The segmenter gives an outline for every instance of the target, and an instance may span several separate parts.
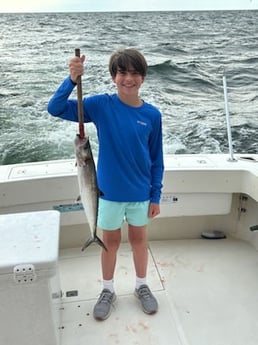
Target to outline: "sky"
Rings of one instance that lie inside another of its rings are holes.
[[[1,0],[0,9],[0,13],[11,12],[69,12],[108,11],[148,11],[163,10],[165,11],[174,10],[240,10],[238,9],[251,10],[258,9],[258,0],[131,0],[126,2],[119,0],[5,0]]]

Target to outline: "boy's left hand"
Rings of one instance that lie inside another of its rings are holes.
[[[150,203],[149,207],[149,211],[148,216],[149,218],[153,218],[159,214],[160,214],[160,208],[159,204],[155,203]]]

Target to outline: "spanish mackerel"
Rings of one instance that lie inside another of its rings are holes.
[[[101,194],[98,187],[97,182],[96,171],[95,164],[91,148],[89,139],[86,135],[83,139],[78,135],[77,135],[74,142],[75,146],[76,159],[78,174],[78,178],[80,194],[80,198],[84,208],[89,225],[91,233],[91,237],[86,241],[82,248],[82,251],[88,247],[91,244],[95,242],[99,244],[103,248],[107,250],[106,246],[102,241],[97,235],[97,225],[98,211],[99,197]]]

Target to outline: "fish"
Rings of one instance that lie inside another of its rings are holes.
[[[80,199],[84,208],[85,213],[89,224],[91,235],[89,239],[85,243],[82,248],[82,252],[84,250],[93,243],[97,243],[100,246],[107,251],[106,247],[102,240],[97,236],[97,225],[98,211],[99,197],[104,194],[99,190],[97,182],[96,169],[89,138],[90,137],[86,136],[82,138],[77,134],[74,141],[75,149],[76,162],[78,175],[78,181],[80,193]]]

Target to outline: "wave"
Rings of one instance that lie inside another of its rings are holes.
[[[167,71],[172,67],[171,62],[171,60],[166,60],[166,61],[152,65],[149,65],[148,67],[148,71],[149,69],[148,73],[163,71]]]
[[[170,83],[170,90],[172,87],[175,92],[184,94],[188,92],[190,97],[192,96],[192,92],[197,93],[206,92],[204,93],[217,92],[221,92],[221,82],[216,79],[213,74],[210,74],[206,71],[202,69],[200,62],[196,61],[192,61],[179,63],[174,63],[170,60],[165,61],[149,66],[149,70],[148,74],[154,79],[156,78],[160,78],[162,82],[167,84]]]

